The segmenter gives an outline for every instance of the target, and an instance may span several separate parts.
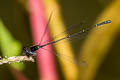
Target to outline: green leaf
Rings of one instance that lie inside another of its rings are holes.
[[[4,25],[0,19],[0,47],[3,54],[3,56],[9,56],[7,57],[12,56],[16,56],[21,54],[21,50],[22,46],[20,42],[14,39],[10,33]],[[23,69],[24,67],[23,68],[24,65],[20,63],[16,63],[11,65],[18,69]]]

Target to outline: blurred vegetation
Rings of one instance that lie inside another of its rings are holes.
[[[61,9],[62,18],[65,26],[69,27],[70,26],[74,24],[76,24],[82,21],[85,21],[85,27],[89,27],[98,22],[110,19],[114,22],[113,23],[108,25],[104,25],[100,28],[96,30],[91,31],[89,35],[82,40],[80,40],[72,44],[75,53],[80,53],[81,55],[80,59],[83,59],[88,65],[88,67],[80,67],[79,75],[79,79],[82,80],[119,80],[120,78],[119,73],[120,75],[120,68],[119,70],[120,65],[119,60],[120,62],[120,56],[119,58],[120,53],[119,48],[120,50],[120,42],[119,44],[120,38],[120,16],[119,18],[120,10],[120,1],[118,0],[74,0],[76,1],[70,0],[57,0],[58,3]],[[28,46],[32,45],[32,41],[30,29],[29,17],[29,13],[27,7],[27,1],[23,0],[1,0],[0,3],[0,18],[3,23],[0,24],[0,32],[1,30],[1,24],[3,25],[4,24],[5,31],[5,35],[2,34],[2,36],[6,36],[8,32],[12,36],[14,44],[18,39],[20,42],[22,44],[18,46],[19,49],[21,49],[21,46]],[[38,79],[37,72],[36,63],[25,63],[26,68],[23,69],[23,73],[29,78],[32,80],[36,80]],[[0,79],[3,80],[13,80],[13,77],[11,72],[10,71],[9,65],[2,65],[4,66],[0,66]],[[0,54],[3,55],[7,54],[11,56],[12,54],[8,52],[5,52],[8,50],[2,50],[3,47],[6,49],[12,48],[11,44],[10,44],[6,41],[4,44],[0,41],[0,49]],[[61,73],[60,77],[64,77],[59,79],[64,79],[65,76]],[[17,54],[21,53],[21,51],[17,52],[13,51]],[[7,37],[9,42],[10,37]],[[2,43],[5,46],[2,46],[1,47]],[[17,45],[13,46],[17,48]],[[77,56],[80,54],[74,54]],[[1,35],[0,34],[0,40],[1,40]],[[9,46],[9,48],[6,47]]]

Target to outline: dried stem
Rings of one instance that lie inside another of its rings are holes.
[[[13,56],[9,57],[5,56],[5,57],[0,59],[0,65],[7,63],[6,64],[8,63],[9,64],[12,62],[20,62],[29,61],[34,62],[35,61],[33,57],[21,56]]]

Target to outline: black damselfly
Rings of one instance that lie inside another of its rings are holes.
[[[40,44],[29,47],[24,47],[23,50],[23,55],[26,56],[36,56],[37,55],[36,51],[40,49],[43,49],[48,51],[50,51],[44,48],[44,47],[49,45],[54,44],[61,41],[68,39],[72,39],[79,36],[80,35],[82,35],[88,32],[92,29],[96,27],[98,27],[102,25],[111,23],[113,21],[111,20],[108,20],[104,21],[100,23],[96,24],[90,28],[84,29],[82,29],[82,30],[72,34],[64,37],[57,40],[56,40],[49,42],[45,41],[48,43],[43,43],[41,46],[41,42],[43,38],[42,38],[41,37]],[[71,27],[61,33],[66,33],[64,32],[69,31],[75,28],[76,27],[80,26],[84,23],[82,22],[76,25],[71,26]],[[50,14],[50,17],[48,21],[48,25],[47,23],[46,28],[42,36],[43,37],[44,37],[45,34],[48,27],[49,21],[50,23],[51,16]],[[61,55],[57,54],[54,52],[55,55],[59,57],[63,57],[65,55]],[[75,63],[79,64],[77,62],[70,59],[69,59],[71,62],[77,64]]]
[[[96,24],[92,27],[91,28],[83,29],[80,31],[67,36],[57,40],[46,43],[41,45],[42,44],[32,46],[30,47],[24,47],[23,50],[23,55],[30,56],[36,56],[36,51],[40,49],[40,48],[43,49],[44,49],[45,46],[57,43],[57,42],[67,39],[73,38],[79,36],[77,35],[81,35],[87,32],[96,27],[98,27],[102,25],[111,23],[113,21],[111,20],[108,20],[104,21],[100,23]],[[79,26],[83,24],[84,23],[79,23],[81,24],[73,25],[75,26]],[[69,28],[68,30],[71,28],[73,28],[73,26]],[[55,55],[58,56],[60,55]],[[49,24],[49,21],[48,22]],[[48,24],[47,25],[48,27]],[[64,32],[65,32],[65,31],[64,30]]]

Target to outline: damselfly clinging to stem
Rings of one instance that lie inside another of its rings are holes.
[[[90,28],[84,29],[80,31],[67,36],[54,41],[49,42],[41,45],[41,43],[42,39],[41,38],[40,44],[29,47],[24,47],[23,50],[23,55],[30,56],[36,56],[36,51],[40,49],[44,49],[44,47],[49,45],[54,44],[60,41],[73,38],[79,36],[77,35],[81,35],[87,32],[96,27],[98,27],[102,25],[111,23],[113,21],[109,20],[105,20],[107,21],[104,21],[100,23],[96,24],[92,27]],[[75,25],[67,29],[68,30],[70,30],[72,28],[73,30],[73,27],[80,26],[84,23],[82,21],[82,23]],[[48,24],[46,26],[46,30],[50,21],[51,15],[48,21]],[[60,55],[55,53],[56,56],[60,57]],[[46,32],[44,32],[43,37],[45,33]],[[65,31],[64,30],[64,32],[65,32]],[[62,31],[62,33],[63,33],[63,32]]]

